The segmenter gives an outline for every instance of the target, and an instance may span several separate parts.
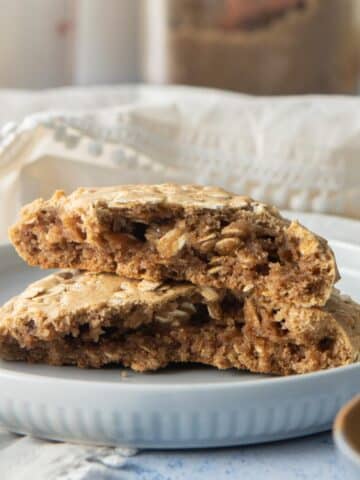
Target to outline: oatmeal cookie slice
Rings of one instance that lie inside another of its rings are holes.
[[[101,367],[108,364],[120,364],[138,371],[156,370],[174,363],[198,362],[222,369],[234,368],[256,372],[283,375],[310,372],[351,363],[359,360],[360,342],[360,307],[334,290],[326,306],[308,308],[269,303],[267,298],[254,297],[237,298],[228,291],[185,284],[129,280],[113,274],[82,273],[72,270],[54,274],[29,286],[23,293],[7,302],[0,310],[0,356],[6,360],[21,360],[59,365],[76,365],[80,367]]]
[[[81,188],[68,196],[58,190],[49,201],[40,199],[24,207],[19,221],[10,230],[10,238],[18,252],[29,264],[47,268],[76,268],[96,272],[113,272],[134,279],[189,281],[194,284],[229,289],[241,293],[255,292],[276,301],[287,301],[301,306],[324,305],[338,276],[334,255],[325,240],[314,234],[298,223],[285,220],[275,208],[242,196],[232,194],[215,187],[164,184],[166,185],[131,185],[106,188]]]

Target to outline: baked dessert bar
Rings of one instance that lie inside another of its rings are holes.
[[[242,196],[235,195],[215,187],[167,185],[132,185],[107,188],[81,188],[68,196],[58,190],[50,200],[39,199],[24,207],[19,222],[10,229],[10,237],[18,252],[29,264],[47,268],[77,268],[94,272],[113,272],[130,278],[157,281],[177,280],[217,288],[227,288],[239,294],[254,293],[278,302],[283,301],[303,306],[324,305],[338,276],[334,256],[326,241],[312,233],[298,223],[285,220],[275,208]]]
[[[66,364],[84,367],[99,367],[109,364],[121,364],[138,371],[155,370],[175,362],[197,362],[224,369],[233,367],[258,372],[277,374],[305,373],[358,361],[360,348],[360,307],[334,290],[324,307],[301,308],[285,304],[277,306],[257,297],[236,298],[228,291],[186,284],[128,280],[113,274],[81,273],[75,270],[67,270],[49,276],[31,285],[20,295],[7,302],[0,310],[0,356],[7,360],[22,360],[60,365]]]

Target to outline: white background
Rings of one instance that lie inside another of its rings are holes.
[[[0,87],[31,88],[42,88],[73,84],[79,85],[130,82],[138,80],[138,42],[137,27],[141,0],[0,0]]]

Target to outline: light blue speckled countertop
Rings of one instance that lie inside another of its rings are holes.
[[[346,480],[346,474],[338,456],[330,432],[297,439],[258,445],[231,448],[183,451],[134,451],[120,448],[116,449],[52,442],[13,435],[0,430],[0,480],[27,480],[31,478],[39,480],[260,480]]]
[[[345,473],[339,461],[330,433],[314,435],[310,437],[267,444],[251,446],[213,450],[165,452],[140,452],[136,456],[128,458],[126,463],[123,467],[123,473],[127,472],[126,479],[157,480],[220,480],[224,479],[269,480],[305,480],[309,479],[324,480],[345,480]]]

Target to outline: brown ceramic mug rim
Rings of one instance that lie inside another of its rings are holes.
[[[349,427],[347,420],[349,415],[354,409],[358,409],[360,418],[360,395],[358,395],[354,398],[343,407],[341,408],[336,417],[334,424],[334,436],[337,446],[345,453],[349,456],[351,456],[351,459],[360,465],[360,443],[356,444],[352,441],[351,436],[348,431]]]

